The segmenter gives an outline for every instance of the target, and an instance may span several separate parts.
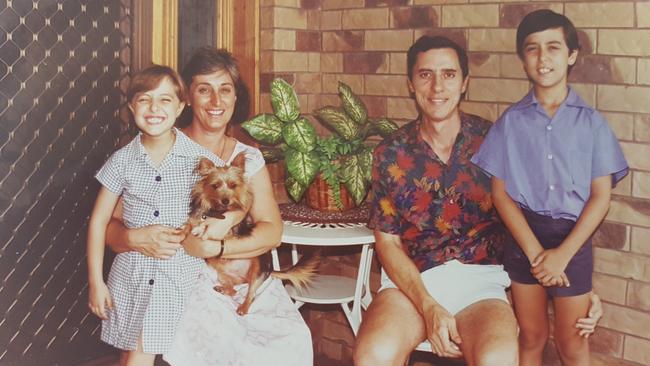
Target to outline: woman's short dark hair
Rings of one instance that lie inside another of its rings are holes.
[[[195,50],[189,60],[183,68],[181,74],[186,85],[190,85],[194,76],[201,75],[210,74],[217,71],[226,70],[230,75],[236,86],[240,80],[240,73],[238,68],[236,59],[227,50],[208,47],[202,47]]]
[[[521,59],[524,55],[524,43],[526,39],[530,34],[547,30],[548,29],[562,28],[564,35],[565,41],[569,49],[569,54],[576,50],[580,50],[580,47],[577,30],[571,21],[565,16],[548,9],[540,9],[527,14],[520,23],[517,29],[516,41],[517,53]],[[569,70],[571,69],[572,65],[570,65]]]
[[[240,72],[236,60],[231,53],[224,49],[219,49],[211,47],[202,47],[195,50],[181,72],[182,77],[189,89],[193,80],[194,76],[210,74],[218,71],[225,70],[231,77],[233,81],[237,98],[233,115],[231,121],[237,123],[241,122],[247,118],[249,113],[250,101],[248,90],[241,80]],[[179,119],[179,127],[188,126],[192,118],[190,113],[184,113]],[[186,108],[186,111],[191,111],[191,108]]]
[[[181,102],[185,102],[186,96],[186,88],[184,83],[179,74],[171,68],[167,66],[154,64],[138,72],[132,77],[126,94],[128,102],[132,102],[133,98],[138,94],[152,90],[158,87],[164,78],[168,78],[174,86],[174,90],[178,98]]]
[[[413,69],[417,60],[418,53],[426,52],[432,49],[452,48],[457,54],[462,73],[463,80],[468,76],[469,69],[468,66],[468,59],[466,50],[453,41],[443,36],[433,36],[423,35],[410,47],[407,53],[407,71],[409,80],[411,80],[413,75]]]

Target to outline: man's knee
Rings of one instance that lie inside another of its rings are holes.
[[[357,366],[373,365],[371,366],[384,365],[390,365],[403,364],[405,361],[408,354],[405,355],[403,350],[399,349],[398,342],[390,342],[385,339],[383,340],[364,341],[362,340],[357,342],[354,348],[353,353],[354,364]]]
[[[478,366],[518,366],[518,350],[516,342],[513,343],[503,344],[491,347],[485,350],[475,358],[475,364]]]

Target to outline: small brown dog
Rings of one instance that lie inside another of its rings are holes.
[[[191,210],[186,231],[205,239],[208,238],[208,226],[204,221],[207,217],[224,218],[223,214],[228,211],[237,210],[248,211],[252,204],[253,196],[245,179],[245,155],[241,152],[233,160],[230,166],[219,167],[207,158],[201,158],[195,170],[202,177],[194,186],[191,195]],[[270,251],[260,256],[247,259],[206,258],[206,262],[217,271],[219,283],[214,289],[231,297],[236,293],[234,286],[248,282],[249,286],[245,301],[237,308],[237,313],[241,315],[247,314],[259,287],[270,275],[283,280],[289,280],[295,286],[300,288],[308,284],[315,273],[319,262],[319,257],[315,255],[286,271],[272,271],[271,264],[271,256]],[[253,228],[249,216],[232,229],[232,236],[244,236],[250,233]]]

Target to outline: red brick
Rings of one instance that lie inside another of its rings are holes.
[[[623,334],[603,328],[599,327],[591,337],[590,335],[590,347],[593,352],[603,355],[621,357],[623,350]]]
[[[593,53],[592,41],[591,40],[588,34],[583,30],[578,29],[578,38],[580,46],[579,57],[584,57],[585,55],[589,55]]]
[[[366,0],[365,2],[365,6],[366,8],[373,7],[387,7],[400,6],[404,6],[409,4],[409,0]]]
[[[295,78],[294,74],[288,73],[260,73],[260,93],[270,93],[270,84],[272,80],[276,78],[280,78],[284,79],[288,83],[293,85]]]
[[[333,32],[323,32],[323,51],[356,51],[362,49],[364,40],[364,35],[362,31],[337,31]]]
[[[386,97],[376,96],[361,96],[362,101],[364,102],[368,111],[368,116],[372,118],[377,118],[386,116],[387,110]]]
[[[612,57],[600,55],[588,55],[584,56],[580,55],[569,77],[569,82],[602,83],[610,84],[626,82],[624,81],[621,71],[616,69]]]
[[[438,19],[438,15],[433,7],[419,6],[421,7],[409,7],[392,9],[392,14],[393,22],[392,27],[400,29],[411,28],[411,29],[432,27],[431,28],[438,27],[439,20]]]
[[[320,6],[320,0],[301,0],[300,3],[300,7],[303,9],[318,9]]]
[[[505,28],[516,28],[525,15],[535,10],[550,8],[549,4],[539,3],[534,4],[501,4],[500,21],[500,27]]]
[[[345,73],[360,73],[364,74],[369,73],[376,73],[380,67],[386,63],[388,58],[388,54],[380,52],[365,52],[361,53],[348,53],[344,54],[343,65]]]
[[[627,232],[626,225],[608,222],[604,222],[594,234],[593,239],[593,245],[606,248],[615,249],[622,249],[626,246]]]
[[[296,51],[303,51],[320,52],[322,47],[321,46],[321,33],[317,31],[296,31]]]
[[[458,29],[432,28],[430,29],[424,29],[420,31],[416,31],[414,39],[417,40],[420,36],[424,35],[435,36],[443,36],[448,38],[455,42],[466,50],[468,47],[468,43],[466,34],[464,30]]]

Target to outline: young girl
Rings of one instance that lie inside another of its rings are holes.
[[[575,326],[577,319],[586,316],[589,305],[593,261],[590,237],[603,219],[608,209],[612,186],[626,175],[628,168],[617,140],[605,120],[596,110],[585,103],[567,84],[567,75],[577,60],[579,46],[576,28],[566,17],[549,10],[538,10],[525,16],[517,29],[517,51],[533,88],[523,99],[510,107],[490,130],[479,151],[471,160],[492,175],[492,195],[495,207],[517,243],[506,247],[504,264],[512,282],[513,303],[519,325],[520,365],[542,365],[542,353],[548,337],[547,296],[553,300],[555,319],[554,334],[558,352],[564,365],[589,365],[589,349],[587,341]]]
[[[88,242],[89,306],[92,312],[103,320],[101,340],[123,350],[121,364],[126,365],[153,365],[155,354],[162,354],[169,348],[177,324],[183,310],[187,292],[197,278],[204,260],[187,255],[182,248],[170,259],[158,259],[133,251],[117,254],[106,284],[103,279],[102,269],[106,227],[121,196],[123,203],[123,219],[127,227],[134,228],[157,224],[180,228],[188,218],[190,193],[197,177],[193,172],[200,156],[206,156],[219,165],[224,164],[218,157],[192,141],[180,131],[173,127],[176,119],[184,108],[185,88],[180,76],[169,67],[155,65],[143,70],[133,77],[127,94],[129,107],[140,133],[128,144],[113,154],[95,176],[102,185],[89,223]]]

